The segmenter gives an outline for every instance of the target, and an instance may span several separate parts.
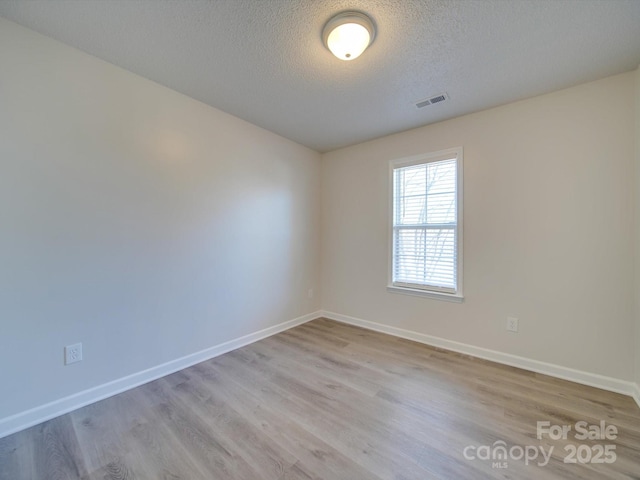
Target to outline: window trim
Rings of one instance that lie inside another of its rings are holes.
[[[463,225],[463,147],[456,147],[439,151],[391,160],[389,163],[388,188],[388,265],[387,292],[425,297],[459,303],[463,302],[463,240],[464,236]],[[418,288],[397,283],[393,284],[394,228],[393,220],[394,210],[394,170],[398,168],[428,163],[450,159],[455,157],[457,170],[456,179],[457,223],[457,258],[456,271],[457,287],[454,293],[445,292],[437,287]]]

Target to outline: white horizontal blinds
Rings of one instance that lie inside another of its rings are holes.
[[[455,293],[457,285],[457,161],[455,157],[450,159],[394,168],[393,264],[392,271],[394,284],[412,287],[432,289]]]

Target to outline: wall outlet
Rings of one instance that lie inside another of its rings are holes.
[[[512,317],[507,317],[506,329],[511,332],[518,332],[518,318]]]
[[[67,365],[78,362],[82,361],[83,356],[82,353],[82,343],[66,346],[64,350],[65,358],[65,365]]]
[[[313,289],[309,289],[308,292],[308,297],[309,299],[313,298],[314,294],[314,293]]]

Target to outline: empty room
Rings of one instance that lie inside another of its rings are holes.
[[[0,0],[0,480],[83,479],[291,480],[640,479],[640,0]]]

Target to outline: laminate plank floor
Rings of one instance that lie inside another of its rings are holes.
[[[482,360],[324,319],[318,319],[0,440],[0,480],[79,479],[201,479],[248,480],[323,479],[366,480],[417,479],[640,479],[640,407],[629,397]],[[537,422],[547,422],[548,430],[538,439]],[[572,427],[564,437],[555,434],[564,426]],[[579,438],[585,428],[596,438]]]

